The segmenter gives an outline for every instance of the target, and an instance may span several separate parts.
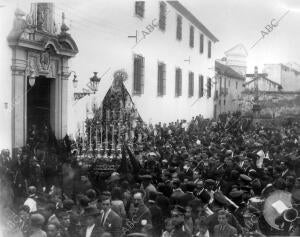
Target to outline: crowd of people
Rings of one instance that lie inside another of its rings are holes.
[[[45,139],[33,148],[29,146],[19,150],[11,157],[8,150],[2,151],[0,172],[1,182],[1,225],[5,236],[48,237],[110,237],[133,236],[158,237],[210,237],[289,235],[300,235],[299,223],[297,217],[290,221],[278,214],[275,221],[278,228],[274,227],[267,216],[265,201],[273,192],[290,193],[292,206],[296,214],[300,213],[300,133],[299,124],[294,121],[284,121],[263,125],[237,113],[220,115],[217,121],[204,119],[200,116],[193,118],[190,122],[180,121],[168,124],[158,124],[147,129],[147,139],[136,145],[129,145],[123,142],[118,161],[119,166],[106,177],[95,174],[95,169],[83,169],[77,158],[76,152],[72,152],[72,143],[67,138],[61,143],[59,153],[50,145],[49,139]]]

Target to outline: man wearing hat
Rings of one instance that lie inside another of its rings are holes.
[[[180,201],[179,201],[181,206],[186,207],[190,201],[194,200],[195,198],[194,194],[193,193],[195,188],[195,184],[191,181],[189,181],[186,185],[186,192],[180,197]]]
[[[133,203],[130,207],[129,214],[128,212],[129,218],[129,219],[134,221],[135,222],[135,226],[132,228],[131,232],[140,232],[144,225],[145,226],[147,224],[152,224],[152,220],[151,213],[149,209],[144,203],[144,197],[142,193],[142,191],[137,191],[133,196]]]
[[[173,193],[172,193],[170,198],[170,202],[172,205],[179,204],[180,200],[184,194],[184,193],[180,187],[180,181],[177,179],[172,182],[173,188]]]
[[[157,191],[154,185],[152,183],[151,185],[152,176],[149,174],[145,174],[147,175],[143,175],[141,176],[142,182],[142,190],[143,188],[146,192],[148,198],[149,192],[156,192],[157,192]]]
[[[63,209],[60,209],[56,211],[56,215],[60,224],[60,232],[62,236],[63,237],[69,237],[70,235],[70,226],[71,222],[70,219],[70,215],[67,211]]]
[[[218,216],[218,224],[214,226],[214,237],[233,237],[237,236],[237,229],[232,226],[228,224],[227,216],[227,212],[224,210],[219,210],[217,214]]]
[[[42,229],[42,227],[45,221],[45,219],[42,214],[36,213],[31,215],[31,228],[32,234],[31,232],[30,237],[45,237],[47,236],[45,232]]]
[[[120,216],[114,211],[111,208],[111,197],[109,196],[105,196],[105,195],[101,197],[101,205],[102,209],[99,221],[99,226],[102,227],[105,232],[108,232],[112,234],[113,236],[114,237],[118,237],[121,235],[122,229],[122,220]]]
[[[28,188],[29,196],[24,203],[24,205],[27,205],[30,209],[30,213],[36,212],[37,210],[36,193],[36,188],[35,186],[31,186]]]
[[[84,229],[83,230],[82,237],[97,237],[101,236],[104,232],[104,231],[100,226],[96,224],[97,217],[98,217],[100,213],[98,209],[94,207],[87,207],[85,210],[83,217],[84,220],[86,225]]]
[[[210,233],[210,235],[213,235],[214,231],[214,226],[218,224],[218,211],[223,210],[225,210],[225,207],[229,206],[230,204],[222,192],[218,191],[214,193],[214,200],[212,204],[212,211],[215,213],[207,217],[208,229]],[[230,225],[236,228],[239,234],[243,233],[242,232],[242,228],[235,217],[235,216],[230,213],[228,213],[227,216],[227,220]]]
[[[173,237],[188,237],[190,236],[188,232],[185,230],[184,225],[184,215],[186,210],[181,206],[177,205],[176,205],[174,209],[172,210],[171,214],[172,222],[174,226],[174,230],[172,236]]]

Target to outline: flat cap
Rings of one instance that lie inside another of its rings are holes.
[[[181,214],[185,214],[186,211],[185,208],[179,205],[175,205],[172,211],[172,212],[176,212]]]

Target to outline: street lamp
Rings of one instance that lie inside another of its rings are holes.
[[[69,78],[70,77],[72,73],[74,73],[73,80],[72,79],[73,84],[73,88],[76,89],[78,85],[78,81],[76,72],[74,71],[70,71],[67,76]]]
[[[99,72],[94,72],[94,76],[90,78],[90,82],[89,86],[91,90],[95,93],[98,89],[98,85],[101,79],[100,77],[97,77],[97,73]]]
[[[78,85],[77,75],[75,73],[74,75],[72,83],[73,81],[73,85],[74,89],[76,89]]]
[[[34,73],[34,71],[31,71],[29,75],[27,76],[30,87],[33,87],[35,83],[36,77]]]

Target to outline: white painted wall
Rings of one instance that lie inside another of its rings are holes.
[[[280,64],[265,64],[263,69],[263,73],[267,73],[268,74],[267,77],[268,78],[271,80],[280,84],[282,83],[281,76],[281,68]]]
[[[241,101],[240,102],[242,92],[244,89],[243,85],[244,81],[242,80],[222,75],[222,76],[218,75],[217,78],[216,90],[218,90],[218,98],[214,102],[216,106],[216,113],[217,117],[220,113],[229,112],[233,112],[237,111],[241,109],[240,105]],[[228,92],[225,96],[224,94],[220,95],[220,88],[225,89],[226,87]],[[222,77],[222,80],[219,79]],[[225,100],[225,105],[224,103]]]
[[[78,0],[70,0],[72,7],[67,7],[65,2],[54,0],[58,29],[61,22],[60,18],[61,12],[65,12],[67,25],[69,25],[71,34],[78,46],[79,52],[77,56],[69,62],[70,71],[76,71],[79,81],[79,89],[84,88],[95,70],[100,77],[110,67],[109,72],[103,77],[96,97],[102,98],[107,91],[112,81],[114,70],[125,69],[129,75],[125,85],[131,94],[133,87],[133,54],[142,54],[145,59],[144,95],[132,97],[144,121],[154,123],[159,121],[166,122],[182,118],[189,119],[194,115],[201,114],[205,117],[213,117],[213,98],[202,97],[198,100],[198,75],[204,75],[204,86],[208,76],[213,77],[214,57],[214,45],[212,41],[212,57],[208,60],[207,53],[208,38],[204,35],[204,53],[200,56],[199,49],[200,31],[195,27],[194,49],[189,48],[189,29],[190,23],[183,17],[182,32],[182,41],[176,40],[176,10],[167,4],[168,13],[165,32],[156,29],[144,39],[135,47],[135,39],[128,38],[129,35],[135,35],[135,31],[139,31],[139,40],[142,36],[141,31],[159,15],[159,1],[146,1],[145,8],[145,18],[141,19],[134,15],[134,1],[106,1],[99,4],[99,1],[92,0],[84,3]],[[3,115],[0,119],[0,149],[10,147],[11,139],[11,112],[3,107],[5,102],[11,103],[11,51],[7,44],[6,38],[12,28],[14,13],[17,6],[17,1],[7,2],[6,7],[0,9],[0,46],[1,51],[0,76],[2,84],[0,94],[0,111]],[[76,133],[78,125],[86,115],[85,101],[72,106],[73,90],[70,76],[69,82],[68,115],[68,133]],[[157,61],[163,61],[166,65],[166,96],[157,98]],[[182,97],[175,98],[175,67],[182,67]],[[188,71],[194,72],[194,97],[188,97]],[[29,13],[30,7],[30,1],[19,1],[18,5],[24,12]],[[190,57],[190,63],[184,62]]]
[[[282,64],[265,64],[264,68],[264,72],[268,73],[268,78],[282,85],[283,89],[283,91],[300,91],[300,72],[295,72],[295,70],[290,67],[283,67]]]
[[[282,68],[281,72],[282,82],[282,86],[284,91],[300,91],[300,72],[297,72],[293,70],[290,69],[292,68],[288,68],[286,71],[283,67],[280,68]]]
[[[144,82],[144,94],[138,96],[131,96],[137,107],[140,114],[146,123],[167,122],[174,121],[178,119],[189,119],[193,116],[201,114],[205,117],[213,117],[213,98],[207,99],[207,97],[198,98],[198,77],[200,74],[204,75],[204,86],[208,76],[213,77],[213,55],[214,51],[212,46],[212,57],[208,60],[207,53],[208,38],[204,35],[204,54],[199,54],[200,31],[195,27],[194,49],[189,47],[189,31],[190,23],[183,16],[182,33],[182,41],[176,40],[176,21],[177,13],[172,6],[167,4],[167,12],[166,31],[163,32],[157,28],[143,39],[142,35],[142,31],[146,31],[146,27],[153,21],[158,22],[159,8],[159,3],[155,1],[146,2],[145,7],[145,17],[142,19],[134,15],[134,0],[129,4],[122,4],[111,1],[104,6],[106,14],[118,12],[118,17],[104,18],[112,25],[117,25],[122,29],[126,29],[127,35],[116,35],[109,40],[105,39],[97,39],[97,43],[93,49],[95,55],[100,55],[92,59],[97,61],[99,65],[104,64],[111,68],[104,80],[106,85],[104,87],[100,82],[98,96],[102,97],[106,92],[112,80],[114,71],[122,68],[126,70],[128,74],[128,80],[125,82],[125,86],[132,95],[133,89],[133,57],[135,53],[143,56],[145,61]],[[157,97],[157,65],[159,61],[166,63],[166,95],[162,97]],[[175,97],[175,70],[176,66],[182,68],[182,97]],[[189,71],[194,72],[194,97],[188,97],[188,75]],[[136,29],[138,32],[138,41],[141,40],[135,47],[135,39],[129,39],[128,35],[135,35]],[[190,64],[184,61],[190,57],[191,61]],[[91,38],[91,45],[95,39]],[[81,52],[84,50],[79,47]],[[75,57],[74,65],[77,59]]]

